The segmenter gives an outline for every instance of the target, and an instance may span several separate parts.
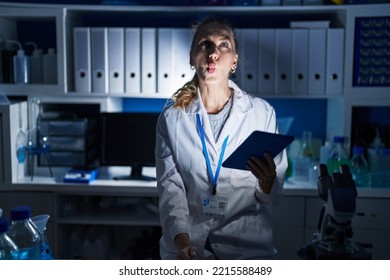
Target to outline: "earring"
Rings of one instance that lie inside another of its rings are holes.
[[[236,72],[236,67],[232,67],[230,72],[233,74]]]
[[[192,64],[190,67],[191,70],[194,70],[195,68]]]

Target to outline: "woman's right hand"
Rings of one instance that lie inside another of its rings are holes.
[[[188,246],[184,248],[179,250],[177,255],[176,258],[178,260],[190,260],[195,259],[196,255],[196,247],[192,246]]]
[[[192,246],[189,238],[188,234],[184,233],[181,233],[176,236],[174,241],[177,249],[178,249],[178,253],[176,257],[177,260],[190,260],[195,258],[197,250],[195,246]]]

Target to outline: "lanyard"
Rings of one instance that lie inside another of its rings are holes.
[[[218,163],[216,171],[214,176],[211,166],[209,156],[207,150],[204,133],[199,114],[197,114],[197,123],[199,128],[200,136],[202,142],[203,150],[210,179],[211,179],[212,187],[212,194],[215,195],[216,193],[217,182],[222,164],[223,157],[225,152],[229,135],[226,137],[223,143],[221,152],[220,154]]]

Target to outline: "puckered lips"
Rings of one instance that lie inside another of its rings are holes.
[[[207,69],[207,72],[212,74],[213,73],[214,73],[216,68],[216,64],[214,63],[209,63],[206,69]]]

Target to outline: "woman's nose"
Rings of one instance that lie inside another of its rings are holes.
[[[219,55],[218,53],[218,49],[214,46],[210,46],[209,51],[209,58],[214,59],[212,60],[217,60]]]

